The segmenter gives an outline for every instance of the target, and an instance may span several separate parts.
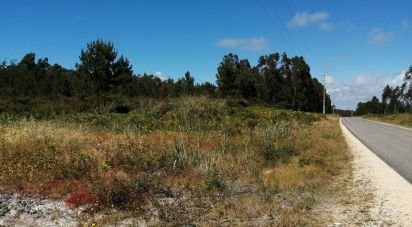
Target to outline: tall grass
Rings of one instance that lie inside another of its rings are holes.
[[[0,126],[0,182],[6,189],[28,193],[35,193],[58,198],[65,198],[70,206],[89,205],[94,211],[114,207],[138,215],[154,209],[158,210],[161,222],[178,224],[197,223],[219,224],[216,220],[228,219],[253,224],[252,220],[270,214],[278,218],[268,220],[273,224],[301,224],[310,223],[310,216],[307,211],[317,203],[316,194],[329,184],[347,163],[349,158],[336,119],[313,114],[286,111],[257,106],[242,108],[224,100],[201,97],[197,98],[174,99],[150,104],[145,108],[126,115],[111,114],[101,115],[86,114],[61,116],[48,121],[35,119],[5,120]],[[282,198],[289,198],[287,204]],[[164,203],[170,200],[175,202]]]

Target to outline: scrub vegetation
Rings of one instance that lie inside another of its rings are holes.
[[[120,225],[123,220],[143,221],[150,225],[183,225],[187,224],[214,225],[289,225],[322,224],[318,215],[311,211],[320,204],[320,199],[332,193],[329,189],[349,165],[350,156],[342,137],[337,118],[318,114],[323,108],[323,98],[327,113],[332,111],[331,101],[322,84],[311,75],[309,66],[302,56],[289,57],[286,53],[273,53],[259,57],[255,66],[231,53],[224,56],[217,68],[216,85],[208,82],[198,84],[189,72],[176,81],[145,74],[135,74],[127,58],[118,54],[112,42],[97,40],[87,44],[86,48],[81,50],[79,60],[74,69],[66,69],[57,64],[50,65],[47,58],[36,59],[35,53],[28,53],[19,61],[3,61],[0,68],[0,191],[42,196],[53,199],[63,199],[67,205],[78,211],[77,217],[82,225]]]
[[[350,154],[347,149],[336,117],[310,113],[287,111],[259,105],[245,107],[230,99],[219,99],[201,96],[162,100],[140,99],[142,106],[126,114],[109,113],[105,114],[86,113],[59,115],[45,119],[5,114],[0,116],[0,182],[3,192],[18,192],[30,195],[34,194],[56,199],[64,199],[67,205],[74,208],[83,207],[86,211],[78,215],[79,221],[88,224],[112,224],[119,220],[134,216],[153,224],[210,224],[214,225],[237,224],[253,224],[299,225],[320,224],[319,214],[311,211],[320,204],[320,198],[331,195],[330,188],[336,178],[349,168]]]

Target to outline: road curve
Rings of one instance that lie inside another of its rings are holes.
[[[342,123],[364,144],[372,151],[410,183],[412,183],[412,130],[397,127],[356,118],[346,118],[342,118]]]

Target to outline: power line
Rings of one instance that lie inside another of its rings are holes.
[[[297,29],[299,33],[299,34],[304,42],[305,47],[310,51],[310,48],[306,38],[305,37],[302,32],[300,28],[301,27],[297,27]],[[282,1],[284,2],[289,12],[292,17],[294,16],[294,13],[290,5],[287,0]]]
[[[299,27],[297,27],[299,33],[302,39],[305,44],[307,49],[312,56],[313,61],[314,63],[318,68],[321,73],[322,71],[321,66],[310,46],[301,28]],[[326,76],[327,75],[323,74],[324,85],[323,98],[323,113],[325,113],[325,104],[326,86]],[[289,12],[292,17],[294,16],[294,11],[291,6],[287,0],[282,1],[284,2]]]
[[[289,46],[295,50],[297,52],[299,52],[298,48],[292,44],[290,40],[288,39],[287,38],[283,32],[279,27],[277,23],[275,21],[271,15],[266,9],[262,3],[261,0],[258,0],[258,2],[259,6],[266,16],[267,18],[268,16],[269,20],[275,28],[277,30],[278,34],[280,34],[284,40],[284,41],[288,43],[288,47]]]
[[[317,59],[313,53],[314,53],[311,48],[301,28],[297,27],[298,33],[300,36],[304,46],[306,50],[312,57],[311,59],[313,59],[314,63],[319,69],[321,72],[319,61],[318,63]],[[300,53],[302,56],[304,52],[303,52],[295,38],[289,30],[287,26],[283,22],[283,27],[288,35],[289,35],[291,41],[297,48]],[[282,21],[282,19],[279,12],[274,4],[272,0],[267,0],[269,4],[270,7],[279,21]],[[284,1],[284,2],[290,14],[291,18],[293,18],[294,14],[292,8],[289,3],[285,0]]]
[[[297,52],[295,53],[301,53],[298,55],[303,55],[303,51],[294,37],[287,27],[285,23],[280,23],[281,25],[279,26],[278,22],[283,20],[280,15],[274,4],[271,0],[266,0],[269,4],[269,8],[272,9],[273,13],[276,17],[275,20],[271,15],[270,10],[267,10],[262,2],[263,0],[258,0],[259,5],[262,10],[269,19],[283,39]],[[308,41],[303,32],[301,28],[297,27],[298,32],[303,42],[303,45],[307,51],[312,57],[313,62],[316,67],[322,72],[321,66],[310,46]],[[292,19],[294,15],[294,11],[288,1],[284,0],[285,5],[289,12]],[[285,30],[286,34],[282,31]]]
[[[311,54],[315,64],[319,67],[319,70],[322,71],[320,67],[319,61],[317,59],[314,54],[314,53],[311,48],[308,41],[307,40],[302,30],[298,26],[297,28],[298,32],[302,39],[306,47],[306,48],[310,54]],[[283,0],[291,16],[293,17],[294,13],[294,11],[291,6],[287,0]]]
[[[299,53],[298,54],[298,55],[302,55],[303,53],[302,49],[300,47],[293,36],[288,29],[284,23],[281,23],[283,28],[284,28],[291,41],[297,48]],[[267,0],[269,7],[270,8],[271,8],[274,13],[274,15],[277,17],[277,21],[282,21],[282,18],[281,18],[279,13],[275,6],[274,6],[272,1],[268,0]]]

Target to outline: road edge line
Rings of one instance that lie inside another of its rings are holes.
[[[362,118],[357,118],[360,119],[372,122],[381,124],[385,125],[399,128],[404,129],[411,131],[412,131],[412,128],[410,128],[398,125],[388,123],[375,120],[368,119]]]

